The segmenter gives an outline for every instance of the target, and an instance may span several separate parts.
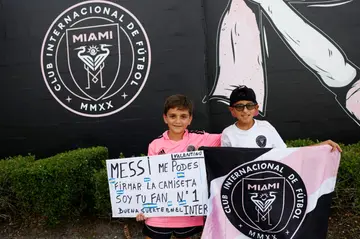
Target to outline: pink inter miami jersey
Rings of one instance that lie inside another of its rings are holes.
[[[178,153],[195,150],[202,146],[208,146],[219,147],[221,140],[221,134],[210,134],[203,131],[190,131],[186,130],[183,136],[183,139],[179,141],[174,141],[169,139],[167,130],[159,138],[152,141],[149,146],[148,151],[148,156],[155,155],[173,153]],[[156,227],[169,228],[169,227],[176,228],[180,228],[198,226],[203,226],[204,220],[202,216],[181,216],[177,217],[155,217],[146,219],[146,224],[150,226]]]

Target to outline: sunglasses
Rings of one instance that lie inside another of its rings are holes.
[[[245,107],[249,110],[252,110],[256,108],[257,104],[251,103],[247,104],[237,104],[231,107],[235,108],[238,111],[243,111]]]

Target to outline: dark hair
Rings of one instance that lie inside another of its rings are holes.
[[[257,104],[256,97],[254,90],[243,85],[240,85],[233,90],[230,96],[230,106],[232,106],[237,102],[241,100],[244,100],[251,101],[256,104]]]
[[[169,96],[165,101],[164,108],[164,112],[162,112],[166,115],[169,110],[170,109],[174,108],[178,108],[180,110],[188,110],[190,115],[190,117],[193,113],[193,105],[191,101],[185,96],[180,94],[176,94],[176,95]]]

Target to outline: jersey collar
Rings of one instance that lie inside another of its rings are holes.
[[[166,140],[170,140],[168,134],[168,130],[163,133],[163,138]],[[189,129],[186,129],[183,136],[183,140],[186,136],[187,138],[189,133],[188,130]]]

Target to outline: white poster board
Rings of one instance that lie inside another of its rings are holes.
[[[138,157],[106,160],[108,180],[113,217],[134,217],[139,213],[144,213],[146,217],[171,216],[186,216],[207,215],[207,210],[208,192],[204,156],[203,151],[191,151],[191,152],[168,154],[153,156]]]

